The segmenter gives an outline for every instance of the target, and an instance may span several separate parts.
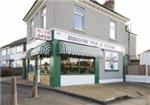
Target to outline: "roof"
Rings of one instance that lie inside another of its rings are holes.
[[[150,48],[149,50],[143,51],[146,52],[150,52]]]
[[[27,13],[23,19],[24,21],[25,19],[30,12],[34,6],[38,1],[39,0],[35,0],[35,1]]]
[[[22,44],[26,43],[26,37],[22,38],[13,42],[1,47],[1,48],[10,47],[16,46]]]
[[[122,15],[117,12],[112,10],[101,4],[95,0],[89,0],[92,2],[108,10],[124,18],[128,20],[130,19]]]
[[[95,0],[88,0],[91,2],[104,8],[114,13],[127,20],[128,20],[130,19],[122,15],[117,12],[112,10],[101,4]],[[23,19],[25,22],[26,20],[26,18],[29,17],[27,16],[31,14],[29,13],[33,10],[31,9],[35,9],[34,8],[38,3],[40,0],[36,0],[33,5],[32,5],[30,9],[27,13]]]

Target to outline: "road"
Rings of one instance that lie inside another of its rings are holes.
[[[89,102],[87,102],[84,100],[82,100],[75,98],[62,94],[51,91],[40,89],[39,90],[39,97],[37,98],[31,98],[31,92],[32,88],[30,87],[18,86],[18,90],[17,88],[18,94],[18,100],[19,105],[97,105],[97,104]],[[11,85],[2,83],[1,86],[0,91],[1,89],[1,105],[10,105],[10,96],[11,98],[10,91],[10,86]]]

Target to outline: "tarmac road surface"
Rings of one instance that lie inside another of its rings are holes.
[[[51,91],[46,90],[42,89],[39,89],[39,97],[37,98],[31,98],[31,92],[32,88],[30,87],[18,86],[17,90],[18,92],[18,101],[19,105],[99,105],[94,103],[88,102],[87,102],[84,100],[82,100],[75,98],[65,95]],[[1,100],[0,105],[10,105],[10,95],[11,97],[10,92],[11,92],[10,89],[10,84],[7,84],[1,83],[0,93],[1,97]]]

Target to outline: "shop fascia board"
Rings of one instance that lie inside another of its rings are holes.
[[[125,47],[125,45],[117,43],[116,41],[116,43],[110,42],[109,42],[105,40],[98,39],[90,36],[80,34],[67,31],[57,28],[51,28],[50,31],[54,31],[52,30],[56,31],[70,34],[70,35],[74,35],[88,39],[94,40],[95,41],[99,41],[104,43],[108,43],[115,46],[119,46],[125,49],[123,50],[125,51],[122,51],[124,55],[126,50]],[[77,44],[78,44],[78,43],[77,42]]]
[[[119,51],[117,52],[122,52],[124,55],[126,50],[125,47],[125,45],[115,42],[117,43],[115,43],[104,40],[99,39],[89,36],[80,34],[67,31],[57,28],[51,28],[50,31],[58,32],[62,33],[66,33],[66,34],[79,37],[85,39],[83,38],[88,39],[89,39],[93,41],[104,43],[106,43],[110,45],[112,45],[123,50]],[[27,43],[27,50],[29,46],[32,47],[36,47],[37,44],[37,46],[40,44],[36,43],[40,41],[41,42],[40,40],[35,40],[35,41],[31,43]],[[114,51],[116,50],[104,48],[105,49],[113,51]],[[75,43],[85,45],[85,44],[74,42],[71,43]],[[67,40],[59,39],[55,39],[58,40],[66,41]],[[88,45],[86,46],[96,47],[96,46]],[[97,45],[98,48],[102,48],[100,47],[98,47]],[[41,41],[44,42],[46,41]]]

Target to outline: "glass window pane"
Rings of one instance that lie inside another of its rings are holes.
[[[82,58],[83,59],[79,58],[65,57],[62,57],[61,66],[61,73],[64,74],[70,74],[74,75],[79,74],[93,74],[94,72],[94,59],[90,58],[92,59],[88,59]]]
[[[110,22],[110,38],[114,40],[116,39],[116,26],[115,22]]]
[[[33,72],[35,67],[35,60],[30,60],[29,71],[29,72]]]
[[[110,37],[111,39],[115,39],[115,33],[114,29],[111,28],[110,31]]]
[[[35,21],[31,20],[31,24],[30,31],[30,36],[32,39],[32,37],[34,33],[34,22]]]
[[[42,28],[44,28],[45,30],[46,26],[46,8],[45,6],[42,10]]]
[[[118,53],[114,52],[110,52],[106,51],[105,54],[105,69],[108,70],[118,70],[119,68],[119,60],[118,55],[119,57]]]
[[[17,46],[17,53],[22,52],[23,52],[23,46]]]
[[[110,25],[111,28],[115,28],[115,23],[113,22],[111,22]]]
[[[42,15],[46,15],[46,7],[44,7],[42,11]]]
[[[2,50],[2,55],[6,55],[6,50]]]
[[[43,27],[45,30],[46,26],[46,14],[43,18]]]
[[[83,15],[84,13],[84,9],[80,7],[76,6],[75,8],[75,12],[80,14]]]
[[[75,15],[74,24],[74,28],[82,30],[83,28],[83,17],[79,15]]]
[[[74,28],[76,29],[83,30],[84,24],[84,8],[83,8],[76,6],[75,5],[74,14]]]
[[[45,57],[41,59],[40,72],[42,74],[46,74],[50,73],[50,59],[49,61],[50,58]]]

